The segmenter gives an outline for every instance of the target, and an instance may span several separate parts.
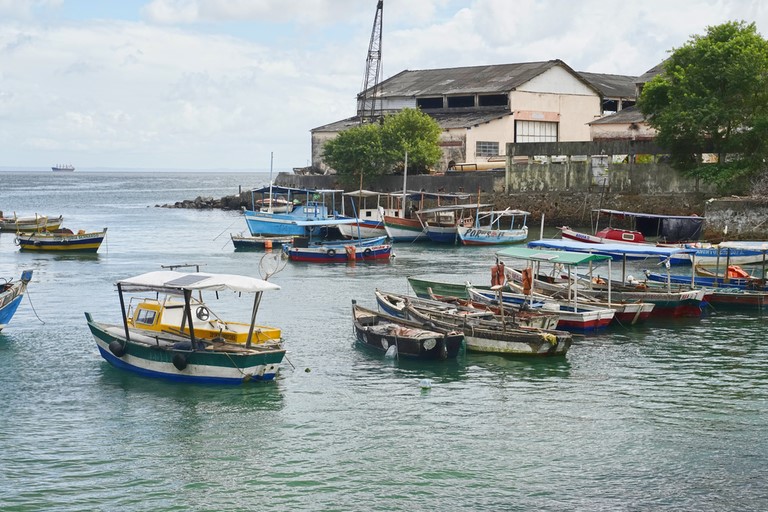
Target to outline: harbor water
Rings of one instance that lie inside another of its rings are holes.
[[[18,279],[23,269],[35,271],[26,296],[0,340],[0,507],[2,511],[183,510],[528,510],[722,510],[768,510],[768,437],[768,351],[765,315],[708,310],[701,319],[655,321],[578,338],[565,358],[529,360],[462,353],[457,360],[425,363],[388,358],[354,345],[350,301],[375,308],[374,289],[408,293],[407,276],[418,275],[488,284],[495,249],[398,244],[392,262],[330,265],[288,263],[269,279],[283,288],[264,297],[258,320],[282,328],[288,355],[275,382],[230,386],[200,386],[147,379],[113,368],[100,357],[83,316],[89,311],[97,321],[119,322],[120,310],[115,281],[175,263],[199,264],[204,271],[259,276],[281,261],[259,252],[234,252],[228,235],[247,231],[241,212],[154,207],[200,196],[220,197],[267,183],[269,173],[78,172],[0,172],[0,208],[4,213],[61,215],[70,230],[108,228],[107,238],[96,256],[19,253],[12,233],[0,233],[0,277]],[[222,301],[211,306],[226,318],[248,316],[250,301]],[[632,272],[659,268],[656,261],[632,262]],[[536,221],[531,220],[531,237],[538,236]]]

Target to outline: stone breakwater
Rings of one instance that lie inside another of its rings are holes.
[[[249,208],[251,199],[249,191],[235,195],[227,196],[220,198],[198,196],[195,199],[178,201],[172,204],[155,205],[156,207],[169,208],[202,209],[239,210],[245,208]]]

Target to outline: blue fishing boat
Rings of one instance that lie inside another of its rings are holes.
[[[686,253],[673,256],[670,260],[670,264],[691,265],[691,264],[711,267],[716,266],[726,267],[730,265],[745,265],[765,263],[768,250],[768,242],[762,241],[730,241],[717,244],[696,243],[685,244],[681,246],[691,250]]]
[[[725,275],[715,273],[700,267],[696,269],[692,275],[674,274],[667,275],[646,270],[644,275],[651,281],[665,283],[669,281],[673,284],[686,285],[701,287],[761,291],[768,291],[765,278],[760,278],[749,274],[741,269],[741,267],[730,265]],[[702,271],[706,275],[700,275]]]
[[[336,220],[336,216],[326,203],[334,204],[336,194],[342,194],[343,190],[318,190],[271,186],[252,191],[252,209],[244,212],[245,220],[251,235],[256,236],[278,235],[287,236],[308,236],[313,228],[328,226],[328,220]],[[276,194],[282,194],[291,205],[290,211],[275,211],[271,206],[273,202],[269,201],[266,208],[257,209],[255,195],[260,193],[272,198]],[[355,219],[347,219],[349,223],[354,223]]]
[[[20,281],[6,280],[0,285],[0,331],[9,323],[22,300],[28,284],[32,277],[33,270],[26,270],[22,272]]]

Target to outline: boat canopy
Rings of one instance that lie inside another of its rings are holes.
[[[278,290],[281,286],[263,280],[247,276],[228,274],[213,274],[196,272],[191,273],[172,271],[154,271],[122,280],[118,282],[122,290],[131,292],[146,291],[154,291],[168,293],[181,293],[186,290],[205,290],[216,291],[231,290],[237,292],[246,292],[255,293],[270,290]]]
[[[289,187],[279,186],[275,186],[273,185],[251,190],[252,193],[270,194],[278,194],[305,195],[318,193],[319,194],[326,194],[343,193],[344,191],[340,189],[306,189]]]
[[[521,247],[510,247],[496,252],[497,256],[533,261],[555,263],[571,266],[576,266],[592,262],[599,262],[611,260],[611,256],[599,254],[586,254],[570,252],[544,250]]]
[[[612,218],[633,218],[634,228],[645,236],[661,237],[670,243],[697,240],[701,237],[703,225],[705,218],[696,215],[684,216],[652,214],[606,209],[595,209],[592,214],[603,215],[607,215]]]
[[[456,200],[466,200],[470,198],[471,194],[460,192],[462,193],[435,193],[420,191],[408,190],[410,191],[406,191],[406,195],[409,199],[414,200],[428,199],[439,200],[449,199]],[[393,193],[394,196],[402,196],[402,193]]]
[[[384,192],[379,192],[362,189],[343,193],[344,196],[349,196],[361,198],[375,197],[382,196],[386,197],[390,196],[397,197],[401,197],[403,194]]]
[[[605,254],[616,254],[625,255],[669,257],[678,254],[689,254],[696,253],[696,249],[680,247],[660,247],[646,244],[634,243],[598,243],[600,244],[582,242],[563,239],[543,239],[529,242],[527,247],[536,247],[586,253]]]
[[[311,220],[296,220],[291,222],[292,225],[307,227],[329,226],[346,225],[358,223],[358,219],[354,218],[327,218],[329,219]]]
[[[723,249],[745,250],[750,251],[768,251],[768,242],[762,241],[729,241],[725,242],[721,242],[716,246]]]
[[[492,207],[492,204],[460,204],[458,205],[450,205],[421,210],[416,213],[420,215],[434,213],[452,211],[456,211],[468,209],[476,209],[481,208]]]

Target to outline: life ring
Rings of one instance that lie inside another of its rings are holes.
[[[326,253],[329,257],[334,257],[336,254],[336,250],[332,248],[330,249],[328,249]]]
[[[370,256],[372,252],[372,249],[370,248],[365,248],[363,252],[363,257],[365,258]]]
[[[210,313],[206,306],[199,306],[196,310],[196,314],[197,318],[203,321],[205,321],[209,319],[210,315]]]

